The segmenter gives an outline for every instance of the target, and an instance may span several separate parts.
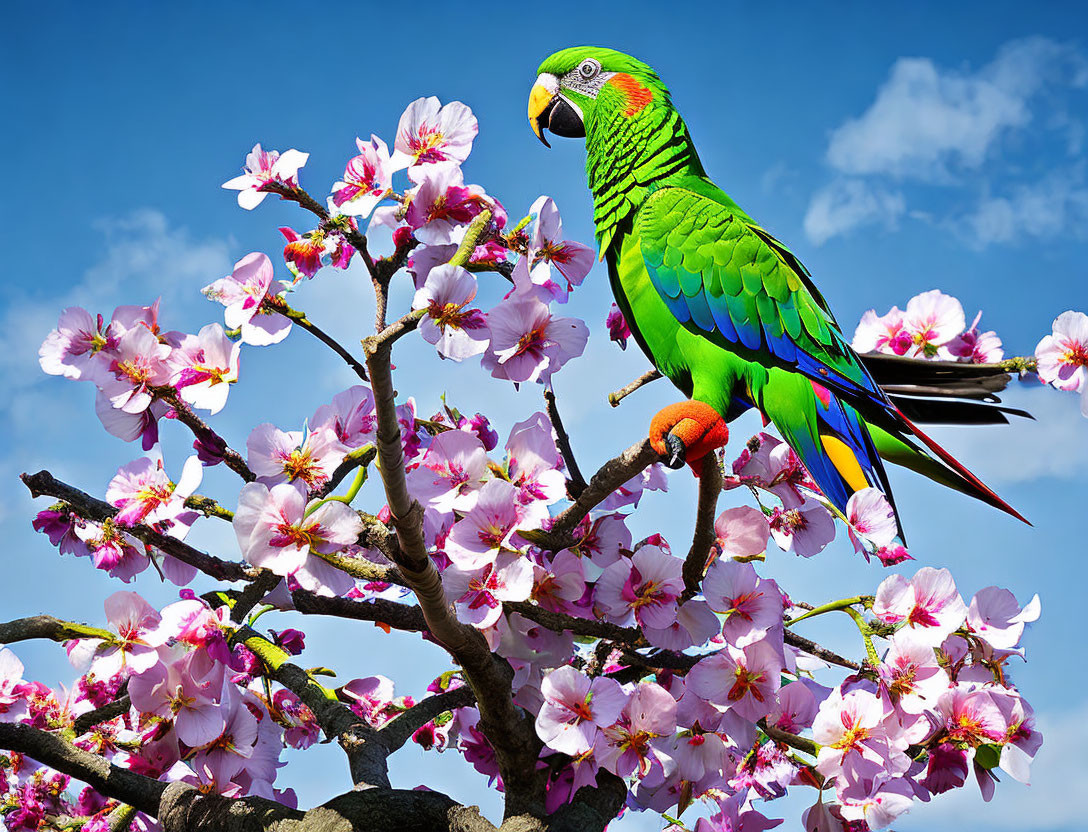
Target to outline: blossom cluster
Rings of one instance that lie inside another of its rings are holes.
[[[892,507],[875,487],[856,492],[842,513],[824,497],[790,446],[766,432],[752,437],[724,472],[724,491],[750,498],[720,512],[698,586],[660,532],[636,541],[632,516],[648,493],[667,489],[665,468],[651,464],[592,507],[556,544],[556,517],[576,495],[553,420],[535,411],[501,436],[484,413],[464,414],[449,405],[423,419],[411,396],[396,405],[408,493],[419,506],[424,542],[450,606],[513,669],[512,698],[536,727],[548,810],[556,810],[605,770],[628,782],[627,807],[678,815],[701,803],[696,832],[771,829],[765,806],[791,788],[818,787],[806,830],[883,829],[911,806],[974,779],[989,798],[999,769],[1024,782],[1041,739],[1009,668],[1024,655],[1021,637],[1040,612],[1038,598],[1022,606],[1008,590],[987,586],[965,602],[948,571],[929,567],[884,578],[873,595],[812,607],[788,597],[765,571],[785,553],[814,558],[843,530],[856,552],[889,568],[911,559],[899,537]],[[39,513],[33,524],[63,553],[83,556],[121,582],[161,577],[180,587],[178,600],[158,610],[133,591],[118,591],[104,602],[108,630],[83,629],[65,645],[81,676],[70,691],[28,681],[14,652],[0,649],[0,720],[51,731],[125,769],[229,796],[256,795],[294,806],[294,793],[276,783],[288,748],[304,749],[318,741],[321,727],[299,693],[273,681],[276,658],[302,653],[306,636],[297,629],[257,631],[259,617],[294,611],[296,593],[361,602],[412,604],[407,586],[358,576],[381,573],[398,580],[378,540],[394,533],[388,505],[367,513],[354,506],[379,442],[378,388],[356,383],[317,407],[301,426],[257,422],[237,453],[193,412],[219,413],[239,375],[240,348],[279,344],[301,320],[287,302],[324,268],[345,269],[370,255],[358,244],[362,222],[389,230],[393,248],[386,258],[415,289],[409,320],[443,360],[474,358],[496,379],[544,383],[584,350],[589,330],[582,321],[552,313],[582,283],[594,260],[592,249],[566,238],[555,202],[544,195],[514,224],[499,201],[463,175],[479,126],[468,106],[421,97],[403,113],[393,142],[360,139],[323,206],[300,188],[307,153],[252,149],[243,174],[225,184],[249,210],[271,193],[310,206],[320,223],[305,233],[284,227],[286,281],[268,256],[253,252],[201,291],[224,307],[224,320],[190,334],[160,329],[158,305],[115,309],[109,322],[80,308],[66,309],[40,350],[41,367],[50,374],[94,382],[97,414],[110,434],[141,443],[145,455],[123,465],[106,485],[107,520],[62,501]],[[997,336],[966,327],[961,305],[941,292],[927,292],[882,318],[868,312],[855,337],[855,348],[930,359],[991,362],[1003,356]],[[0,757],[0,815],[8,829],[38,830],[62,814],[100,832],[118,802],[88,786],[73,797],[67,776],[15,754]],[[243,567],[280,577],[241,637],[224,594],[194,594],[197,567],[169,552],[196,524],[229,523]],[[412,736],[421,749],[459,753],[498,789],[505,789],[498,759],[476,706],[457,706],[426,721]],[[1085,389],[1088,322],[1066,312],[1037,352],[1041,378],[1068,389]],[[353,679],[327,693],[377,730],[417,704],[379,675]],[[864,661],[844,659],[790,637],[809,617],[846,609],[857,624]],[[196,495],[205,468],[227,461],[247,480],[220,502]],[[195,434],[194,455],[167,464],[158,441],[163,418],[186,424]],[[631,333],[616,306],[606,322],[611,338],[624,347]],[[427,693],[442,694],[464,683],[461,670],[435,678]],[[87,714],[126,695],[128,709],[87,723]],[[476,308],[477,298],[497,288],[493,306]],[[155,819],[139,817],[138,829],[155,830]],[[829,660],[851,671],[834,677]]]

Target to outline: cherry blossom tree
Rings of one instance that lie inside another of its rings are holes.
[[[551,379],[582,354],[592,327],[560,311],[595,262],[591,248],[566,238],[555,201],[541,195],[521,220],[463,172],[479,127],[468,106],[431,97],[409,104],[392,140],[360,139],[324,203],[301,186],[308,153],[252,148],[242,174],[224,183],[250,211],[271,195],[298,205],[312,229],[283,228],[282,265],[255,251],[198,290],[225,309],[196,334],[168,330],[169,309],[121,305],[107,318],[93,310],[66,308],[39,351],[42,370],[95,389],[95,412],[107,432],[138,445],[144,454],[122,461],[100,500],[46,471],[22,476],[32,495],[53,499],[32,521],[54,546],[134,588],[152,580],[176,585],[178,600],[157,610],[130,587],[108,596],[99,626],[39,615],[1,625],[0,673],[0,816],[8,830],[494,830],[496,824],[424,783],[391,783],[387,759],[410,741],[431,753],[461,755],[504,800],[503,830],[602,830],[621,812],[657,812],[670,830],[761,830],[776,826],[774,798],[795,790],[812,794],[805,830],[881,829],[918,803],[975,780],[984,799],[993,794],[1000,771],[1025,783],[1042,738],[1010,671],[1025,657],[1021,639],[1041,605],[992,585],[965,596],[947,568],[912,569],[887,502],[875,488],[855,493],[845,514],[833,509],[787,444],[764,432],[702,463],[691,545],[683,552],[657,533],[636,542],[627,526],[644,493],[668,485],[657,455],[642,436],[586,479],[559,415]],[[854,335],[854,348],[897,367],[932,361],[997,390],[1016,372],[1088,398],[1088,316],[1075,310],[1060,314],[1032,357],[1006,358],[998,335],[968,323],[960,301],[932,289],[885,313],[867,312]],[[254,415],[244,451],[233,449],[208,420],[223,408],[253,349],[282,349],[296,327],[316,337],[358,377],[356,384],[316,407],[305,425],[280,427]],[[305,632],[271,629],[284,610],[418,634],[448,654],[426,692],[397,692],[391,679],[367,673],[364,650],[345,655],[336,686],[305,664]],[[425,408],[410,396],[414,367],[392,365],[397,342],[412,336],[435,346],[436,360],[479,362],[480,373],[543,390],[544,407],[513,426],[504,443],[484,412]],[[300,309],[308,281],[361,260],[375,290],[375,324],[357,352],[333,339]],[[845,531],[863,569],[906,568],[874,580],[873,594],[839,599],[787,598],[770,574],[794,556],[815,557]],[[339,796],[316,808],[299,807],[283,769],[285,748],[305,749],[322,740],[339,744],[348,763]],[[62,643],[75,670],[68,690],[37,683],[16,654],[28,638]],[[857,655],[842,656],[805,636],[805,621],[833,612],[857,633]],[[237,548],[210,553],[186,542],[197,524],[230,524]],[[215,496],[199,494],[203,469],[221,465],[235,474],[237,487]],[[190,431],[193,456],[163,460],[159,431]],[[412,306],[390,322],[389,289],[393,280],[413,280]],[[624,346],[630,332],[615,306],[593,331]],[[384,505],[359,505],[362,486],[373,473],[381,478]],[[362,228],[389,229],[391,250],[376,257]],[[608,396],[613,405],[660,375],[652,371]],[[215,588],[198,595],[190,587],[197,579]],[[723,491],[736,503],[718,513]]]

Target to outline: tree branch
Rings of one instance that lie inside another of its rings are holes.
[[[38,615],[14,620],[0,624],[0,644],[10,644],[26,640],[41,639],[63,642],[75,639],[100,639],[111,642],[118,636],[114,633],[104,629],[59,619],[49,615]]]
[[[296,611],[305,614],[322,615],[378,623],[401,631],[412,632],[429,633],[423,614],[418,606],[411,606],[380,598],[363,601],[352,600],[347,598],[320,596],[305,590],[295,590],[291,595]]]
[[[856,671],[862,670],[860,664],[837,654],[813,641],[799,635],[788,629],[784,629],[784,642],[813,656],[829,663]]]
[[[820,745],[811,740],[783,730],[768,724],[764,717],[757,722],[758,727],[769,737],[777,742],[785,744],[814,757],[818,755]]]
[[[608,401],[612,407],[617,407],[621,401],[636,390],[649,383],[663,377],[661,373],[655,368],[644,373],[636,379],[623,387],[613,392],[608,395]]]
[[[557,442],[570,478],[567,483],[567,491],[571,498],[576,499],[586,490],[587,484],[580,470],[572,449],[569,436],[565,429],[558,411],[554,390],[550,386],[545,388],[544,395],[547,413],[557,436]]]
[[[568,547],[573,541],[570,536],[574,529],[588,513],[619,487],[640,473],[660,458],[647,438],[635,443],[618,456],[607,462],[593,475],[587,487],[573,504],[557,515],[547,531],[518,532],[535,544],[552,551]]]
[[[686,601],[699,592],[715,537],[714,527],[717,502],[722,489],[722,475],[720,465],[716,454],[712,452],[706,454],[703,458],[699,480],[697,511],[692,544],[683,566],[683,576],[686,587],[681,598]]]
[[[394,752],[406,743],[416,731],[442,713],[474,704],[475,698],[471,687],[463,686],[425,698],[393,719],[378,731],[378,735],[390,753]]]
[[[228,446],[225,440],[194,412],[190,406],[180,396],[176,388],[168,385],[150,387],[155,397],[167,403],[174,410],[177,420],[186,425],[200,442],[211,448],[222,448],[219,454],[227,466],[247,482],[252,482],[257,478],[240,454]]]
[[[163,535],[142,524],[122,527],[125,531],[143,542],[196,568],[213,578],[226,581],[249,581],[257,574],[249,565],[236,562],[230,562],[202,552],[175,538]],[[119,510],[108,504],[54,478],[50,472],[44,470],[34,474],[23,473],[20,477],[33,497],[50,496],[64,501],[78,514],[86,519],[101,523],[114,518]]]
[[[100,707],[80,715],[74,720],[73,725],[74,736],[78,737],[84,734],[97,725],[114,719],[127,713],[131,707],[131,701],[128,695],[124,694]]]
[[[263,305],[286,317],[324,343],[344,361],[361,380],[367,381],[368,377],[364,367],[345,347],[311,321],[305,312],[291,307],[282,298],[269,296],[263,301]]]
[[[160,800],[167,784],[112,764],[101,757],[73,746],[57,735],[22,724],[0,722],[0,748],[23,753],[41,763],[88,784],[101,793],[127,803],[152,816],[157,816]]]

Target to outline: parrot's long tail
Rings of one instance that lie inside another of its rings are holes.
[[[851,494],[872,485],[884,493],[895,511],[895,503],[882,459],[907,467],[933,480],[992,505],[1027,523],[1026,519],[918,427],[915,421],[960,424],[1007,423],[1007,415],[1031,415],[995,404],[995,391],[1002,389],[1009,379],[989,371],[967,373],[957,365],[934,367],[927,375],[915,367],[923,362],[910,362],[910,368],[890,367],[898,371],[909,369],[913,376],[890,384],[892,405],[862,404],[863,412],[835,392],[806,378],[777,379],[771,384],[782,391],[763,397],[764,411],[796,453],[826,497],[844,513]],[[776,401],[809,402],[802,406],[806,418],[798,419],[795,407],[778,414]],[[890,378],[888,366],[870,369],[878,382]],[[896,511],[900,537],[905,541],[902,524]],[[966,396],[989,400],[961,400]],[[779,386],[789,384],[789,393]]]

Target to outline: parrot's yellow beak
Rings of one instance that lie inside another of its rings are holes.
[[[537,137],[546,147],[551,147],[544,135],[544,128],[548,126],[548,112],[556,98],[559,88],[558,77],[545,73],[538,77],[531,90],[528,105],[528,117],[531,128]]]

